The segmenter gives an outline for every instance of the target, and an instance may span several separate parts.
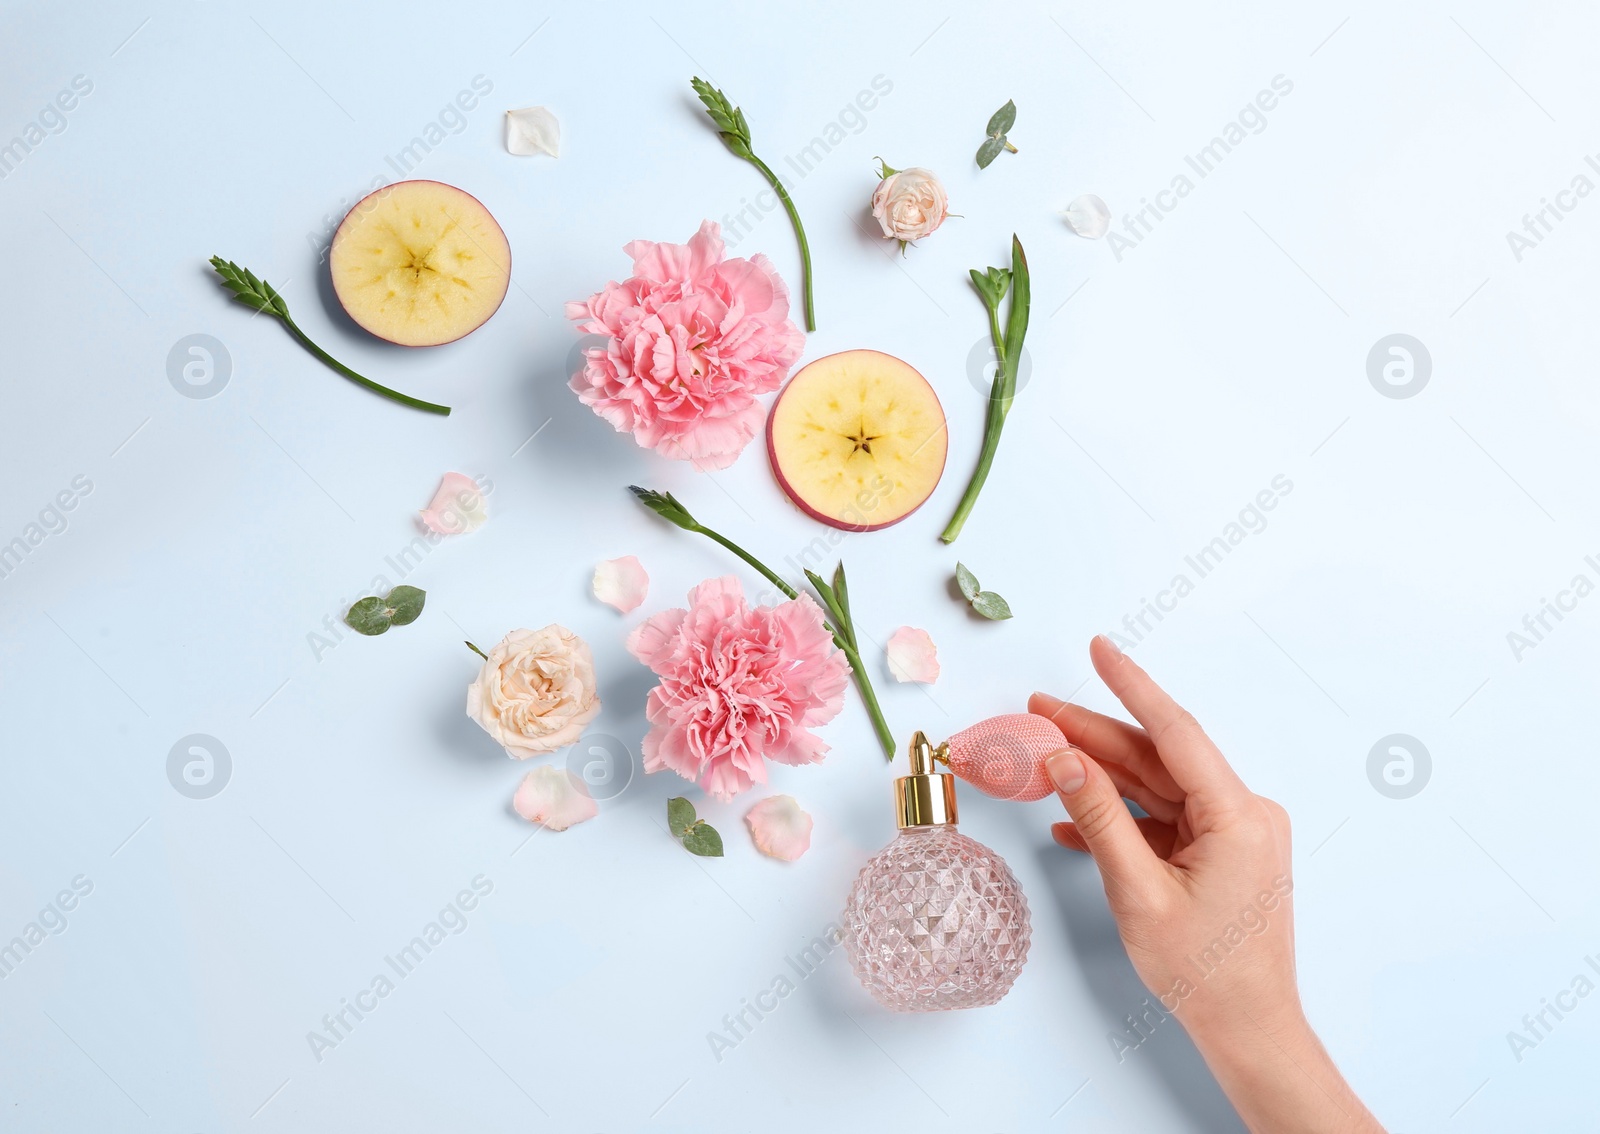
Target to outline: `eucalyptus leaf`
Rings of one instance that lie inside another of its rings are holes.
[[[675,797],[667,800],[667,813],[669,829],[675,837],[682,838],[692,829],[696,822],[696,812],[692,803],[683,797]]]
[[[722,857],[724,853],[723,844],[719,833],[712,827],[703,821],[697,821],[683,839],[683,847],[691,853],[703,857]]]
[[[375,636],[386,632],[392,624],[392,617],[387,610],[383,599],[376,596],[369,596],[354,603],[347,612],[344,619],[347,625],[357,632],[367,636]]]
[[[1004,148],[1005,141],[1004,137],[991,137],[986,139],[976,152],[976,163],[980,169],[987,168]]]
[[[393,625],[406,625],[415,621],[422,611],[425,603],[425,592],[412,586],[398,586],[385,597],[371,596],[359,600],[350,607],[345,616],[345,623],[359,633],[369,637],[383,634]]]
[[[1002,136],[1008,133],[1015,122],[1016,114],[1016,108],[1013,100],[1008,100],[1000,109],[996,111],[989,121],[985,133],[991,136]]]
[[[392,589],[387,597],[386,604],[393,625],[407,625],[415,621],[422,613],[425,603],[425,591],[409,585],[401,585]]]
[[[1013,614],[1006,600],[997,593],[989,591],[982,591],[970,600],[973,609],[985,618],[993,620],[1003,620],[1012,618]]]
[[[958,562],[956,566],[956,579],[962,595],[970,602],[974,601],[981,590],[979,582],[970,570],[963,563]]]

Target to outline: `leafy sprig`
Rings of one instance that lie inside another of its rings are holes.
[[[720,834],[704,820],[698,818],[693,804],[684,797],[675,797],[667,801],[668,830],[690,853],[703,857],[723,857],[724,849]]]
[[[985,618],[993,620],[1005,620],[1014,616],[1005,599],[997,593],[982,589],[976,577],[964,564],[957,562],[955,576],[959,589],[974,611]]]
[[[331,368],[352,381],[401,404],[427,412],[448,416],[451,411],[450,407],[410,397],[364,377],[334,359],[309,339],[293,320],[281,295],[269,284],[235,263],[213,256],[209,262],[235,300],[252,309],[279,319],[292,334],[315,356]]]
[[[984,439],[977,466],[954,515],[941,536],[944,543],[954,542],[977,501],[994,460],[1005,421],[1015,395],[1018,366],[1028,325],[1031,300],[1031,283],[1027,261],[1019,239],[1014,234],[1012,244],[1012,262],[1010,270],[990,266],[986,271],[970,270],[970,277],[987,310],[992,340],[999,365],[991,386]],[[1000,329],[999,306],[1009,292],[1010,298],[1005,330]]]
[[[987,168],[1003,149],[1013,153],[1019,152],[1017,147],[1010,142],[1007,135],[1014,124],[1016,116],[1016,108],[1013,100],[1009,101],[992,115],[985,129],[986,139],[979,148],[976,154],[976,162],[980,169]]]
[[[344,618],[345,623],[359,633],[368,636],[382,635],[392,626],[408,625],[416,620],[422,612],[425,604],[425,591],[412,586],[402,585],[393,588],[385,597],[369,596],[359,600],[350,607]]]
[[[816,330],[814,311],[811,258],[807,238],[797,210],[780,178],[753,151],[749,125],[740,108],[733,105],[724,93],[699,77],[692,77],[691,85],[730,152],[755,166],[767,179],[784,206],[797,236],[802,260],[802,268],[805,324],[807,332]]]
[[[842,563],[837,566],[831,586],[810,570],[804,572],[829,616],[828,628],[836,646],[845,654],[886,759],[894,759],[896,747],[866,669],[861,660],[849,604],[847,584]],[[798,598],[799,592],[759,560],[719,533],[699,523],[672,494],[631,486],[628,490],[647,508],[682,529],[706,536],[732,552],[775,586],[790,599]]]

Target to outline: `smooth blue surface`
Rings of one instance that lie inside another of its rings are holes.
[[[794,866],[756,855],[736,804],[702,806],[730,845],[725,860],[701,863],[673,847],[659,826],[676,778],[638,776],[592,823],[533,839],[508,804],[522,774],[461,711],[474,660],[460,644],[559,620],[594,643],[607,708],[595,729],[637,750],[649,677],[621,648],[626,629],[735,562],[633,506],[627,483],[672,489],[705,520],[780,564],[828,534],[783,502],[759,445],[714,477],[663,461],[609,430],[564,387],[574,337],[561,306],[626,273],[628,239],[678,240],[756,200],[759,175],[724,152],[691,99],[689,76],[707,74],[746,109],[760,153],[779,166],[831,128],[841,140],[793,189],[814,247],[819,325],[806,357],[866,346],[901,355],[933,380],[951,417],[951,463],[933,501],[899,528],[838,540],[864,635],[925,626],[939,644],[944,676],[926,691],[874,675],[895,728],[944,735],[1046,689],[1112,709],[1086,662],[1088,637],[1113,629],[1207,726],[1250,784],[1294,816],[1300,975],[1310,1015],[1356,1088],[1394,1130],[1580,1129],[1590,1125],[1600,998],[1587,997],[1519,1061],[1506,1038],[1600,953],[1592,814],[1596,598],[1586,597],[1520,652],[1506,637],[1596,566],[1596,196],[1563,196],[1600,144],[1593,7],[1461,5],[1041,7],[661,6],[195,4],[6,5],[0,15],[0,136],[40,139],[0,180],[1,541],[56,527],[0,584],[0,944],[14,937],[80,875],[93,888],[0,984],[0,1126],[25,1131],[638,1130],[1233,1130],[1238,1123],[1174,1023],[1119,1063],[1108,1039],[1145,996],[1121,951],[1093,868],[1049,843],[1055,802],[1009,807],[964,791],[963,829],[1009,859],[1034,905],[1034,953],[1012,996],[982,1012],[896,1018],[874,1008],[835,953],[720,1063],[706,1040],[836,916],[855,870],[891,834],[885,770],[855,695],[830,727],[827,763],[773,774],[817,818],[813,850]],[[460,344],[411,352],[374,342],[334,309],[316,248],[343,212],[433,122],[446,134],[412,172],[468,188],[501,220],[515,251],[515,284],[497,317]],[[999,261],[1015,229],[1033,262],[1032,369],[983,500],[954,549],[935,542],[975,457],[984,405],[965,363],[986,329],[965,271]],[[404,578],[429,592],[424,617],[379,639],[314,640],[416,536],[413,516],[452,468],[492,480],[489,526],[431,550]],[[307,333],[359,371],[457,409],[444,421],[379,401],[315,363],[276,325],[226,301],[204,261],[215,252],[278,284]],[[864,217],[876,156],[943,175],[959,217],[902,259]],[[306,1038],[479,875],[492,887],[449,938],[319,1062]],[[1369,350],[1396,331],[1425,343],[1433,374],[1415,398],[1381,397],[1366,376]],[[220,795],[189,799],[167,780],[168,749],[191,733],[220,739],[233,764]],[[1368,750],[1395,732],[1426,745],[1432,777],[1411,799],[1388,799],[1368,782]],[[169,351],[197,332],[225,344],[232,376],[213,398],[183,398],[166,377]],[[653,577],[647,607],[623,619],[588,595],[594,563],[637,553]],[[564,132],[561,159],[511,158],[500,143],[504,109],[549,105]],[[1293,486],[1204,579],[1185,565],[1280,475]],[[1279,75],[1293,87],[1203,179],[1187,164]],[[1018,611],[1002,626],[971,620],[947,589],[958,556]],[[1077,239],[1057,213],[1083,191],[1104,196],[1127,245]],[[793,234],[775,210],[738,243],[799,283]],[[974,169],[983,122],[1010,97],[1020,153]],[[1520,259],[1506,239],[1548,200],[1572,205]],[[1182,573],[1195,585],[1160,622],[1135,620]],[[480,75],[493,91],[459,121],[444,109]],[[80,75],[92,88],[63,119],[41,112]],[[1134,244],[1123,222],[1149,199],[1166,210]],[[846,109],[880,75],[893,90],[860,119]]]

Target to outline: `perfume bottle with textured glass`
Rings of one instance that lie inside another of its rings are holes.
[[[948,762],[945,746],[936,751],[919,731],[910,744],[910,773],[895,780],[894,801],[899,835],[865,865],[853,886],[844,912],[845,945],[856,975],[877,1001],[894,1010],[921,1011],[972,1007],[996,1003],[1010,990],[1027,957],[1031,934],[1028,905],[1014,876],[998,854],[958,831],[954,776],[935,770],[935,761]]]

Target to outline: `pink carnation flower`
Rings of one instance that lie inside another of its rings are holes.
[[[669,768],[723,801],[767,779],[764,760],[796,765],[821,761],[829,746],[807,729],[829,722],[841,708],[850,671],[844,655],[835,649],[820,607],[806,595],[773,607],[748,607],[737,578],[728,576],[703,582],[689,593],[690,610],[674,609],[656,614],[630,633],[626,648],[662,679],[647,697],[646,714],[652,726],[641,745],[646,772]]]
[[[804,349],[804,335],[789,318],[788,291],[764,255],[724,260],[719,225],[706,220],[686,246],[634,240],[623,249],[634,261],[634,275],[621,283],[611,282],[586,301],[567,303],[566,313],[583,333],[609,336],[608,345],[585,350],[585,366],[569,382],[581,401],[619,430],[632,432],[639,444],[674,459],[689,460],[700,470],[727,468],[762,426],[764,410],[755,396],[776,390]]]

